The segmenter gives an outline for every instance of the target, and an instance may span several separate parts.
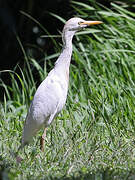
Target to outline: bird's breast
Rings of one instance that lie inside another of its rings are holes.
[[[47,121],[48,117],[54,113],[56,110],[56,114],[60,112],[64,106],[66,102],[68,89],[68,80],[69,72],[67,71],[63,72],[65,73],[56,72],[53,70],[41,84],[38,88],[33,99],[32,105],[30,110],[34,120],[41,124]]]

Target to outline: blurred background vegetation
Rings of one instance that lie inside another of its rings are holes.
[[[56,14],[62,17],[67,20],[76,14],[75,10],[76,9],[72,8],[71,0],[45,0],[47,1],[40,0],[36,1],[30,0],[22,0],[24,1],[18,0],[14,1],[10,0],[0,0],[0,39],[1,53],[0,70],[7,69],[12,69],[18,62],[23,64],[23,56],[22,51],[18,45],[16,37],[16,33],[18,34],[25,49],[27,53],[31,52],[32,55],[39,61],[44,55],[44,53],[50,54],[54,52],[54,45],[50,39],[41,39],[40,36],[44,34],[43,30],[34,22],[29,18],[24,16],[20,11],[23,11],[27,13],[37,20],[50,34],[57,34],[58,30],[62,30],[63,24],[57,19],[51,16],[50,13]],[[103,0],[84,0],[79,2],[87,3],[92,6],[97,3],[99,3],[111,9],[111,2],[117,3],[119,5],[128,9],[128,10],[135,11],[135,4],[134,0],[121,0],[117,1],[107,0],[101,1]]]
[[[56,18],[55,18],[49,14],[53,13],[64,18],[66,20],[76,15],[75,8],[73,8],[72,0],[45,0],[47,1],[41,0],[36,1],[30,0],[22,0],[24,1],[18,0],[14,1],[10,0],[0,0],[0,40],[1,38],[0,45],[1,49],[0,66],[0,70],[7,69],[12,69],[19,63],[20,67],[24,67],[24,55],[19,45],[16,35],[18,35],[23,46],[26,51],[26,54],[31,56],[39,62],[43,58],[45,54],[53,54],[55,51],[54,42],[49,38],[42,38],[40,37],[46,33],[49,34],[58,34],[58,31],[61,31],[63,27],[63,23]],[[135,4],[134,0],[117,0],[119,1],[111,0],[84,0],[79,2],[87,3],[93,7],[99,3],[106,7],[111,8],[111,1],[131,11],[135,11]],[[46,32],[33,21],[20,12],[22,11],[28,14],[40,23],[45,28]],[[1,74],[1,78],[9,82],[8,80],[9,78],[7,74]],[[57,38],[57,43],[61,42],[61,38]],[[3,96],[2,91],[0,98]],[[91,17],[85,17],[89,19]]]

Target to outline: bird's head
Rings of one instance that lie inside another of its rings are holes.
[[[66,23],[64,27],[64,31],[70,31],[75,32],[82,29],[92,25],[100,24],[103,22],[99,21],[86,21],[80,18],[78,18],[74,17],[74,18],[69,19]]]
[[[87,27],[93,25],[100,24],[103,22],[99,21],[86,21],[80,18],[72,18],[68,20],[65,25],[63,29],[62,37],[64,45],[66,46],[70,46],[71,47],[70,43],[72,43],[72,39],[75,33],[76,32]]]

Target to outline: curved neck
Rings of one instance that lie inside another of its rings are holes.
[[[61,53],[55,64],[55,66],[58,66],[59,64],[64,65],[67,67],[68,66],[69,68],[71,59],[72,51],[72,39],[74,34],[71,30],[71,32],[67,31],[63,31],[63,38],[62,36],[63,42],[63,48]]]
[[[67,29],[63,30],[62,41],[63,39],[63,47],[67,48],[68,46],[69,48],[72,47],[72,40],[75,33],[74,31],[67,31],[65,30]]]

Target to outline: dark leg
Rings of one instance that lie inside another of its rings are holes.
[[[47,128],[45,128],[44,131],[43,135],[41,136],[40,143],[40,147],[41,151],[44,151],[44,141],[46,136],[46,132]]]

